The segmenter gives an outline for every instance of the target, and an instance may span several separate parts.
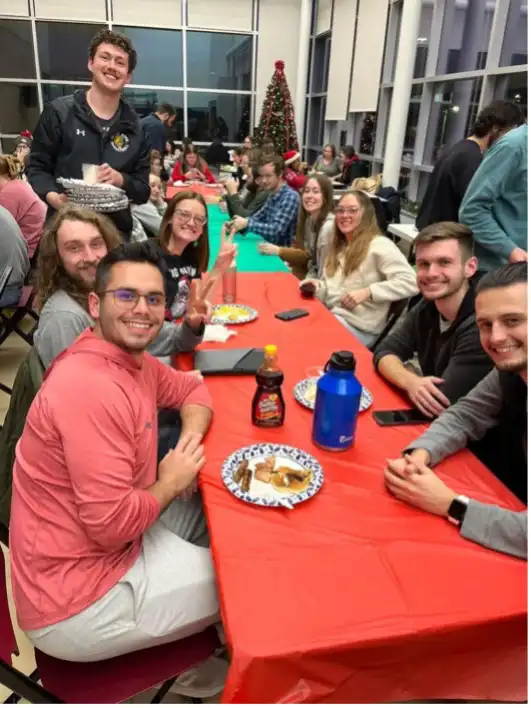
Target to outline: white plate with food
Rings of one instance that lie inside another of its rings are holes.
[[[301,380],[294,386],[294,396],[299,403],[310,410],[314,410],[317,391],[317,387],[318,377],[312,377]],[[359,411],[362,412],[369,408],[373,401],[372,394],[363,386],[360,402],[360,406]]]
[[[223,481],[232,494],[243,501],[265,507],[280,507],[292,509],[295,505],[311,498],[318,492],[324,482],[324,474],[321,465],[314,457],[302,450],[291,446],[268,443],[260,443],[241,448],[228,457],[223,464],[221,473]]]
[[[258,317],[258,311],[245,305],[238,304],[234,304],[229,304],[215,305],[212,309],[212,324],[242,324],[250,322],[254,320]]]

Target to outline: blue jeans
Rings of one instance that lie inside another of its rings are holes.
[[[367,347],[369,347],[374,343],[378,336],[378,335],[371,333],[363,331],[349,324],[339,315],[335,315],[339,322],[347,329],[363,344]]]
[[[21,297],[23,288],[23,284],[10,284],[12,285],[7,285],[0,299],[0,308],[4,308],[11,307],[17,305]]]

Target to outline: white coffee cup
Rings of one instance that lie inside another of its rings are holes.
[[[86,184],[92,185],[97,183],[97,175],[99,167],[98,165],[84,163],[82,166],[83,179]]]

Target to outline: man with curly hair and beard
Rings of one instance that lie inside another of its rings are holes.
[[[97,265],[107,252],[119,245],[121,238],[115,226],[104,216],[73,205],[67,205],[58,212],[41,240],[37,278],[37,304],[41,309],[39,324],[34,336],[34,343],[43,365],[47,368],[54,358],[70,345],[85,329],[93,324],[88,311],[88,294],[93,287]],[[149,352],[156,356],[166,356],[182,351],[193,351],[202,340],[206,315],[197,312],[197,304],[192,301],[182,324],[165,323],[160,333],[149,347]]]

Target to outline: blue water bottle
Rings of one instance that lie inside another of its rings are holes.
[[[362,387],[355,375],[355,367],[356,363],[353,353],[349,351],[339,351],[333,353],[326,365],[324,375],[318,380],[313,422],[312,438],[314,443],[321,448],[332,451],[342,451],[351,447],[354,443],[357,419],[359,411]]]

